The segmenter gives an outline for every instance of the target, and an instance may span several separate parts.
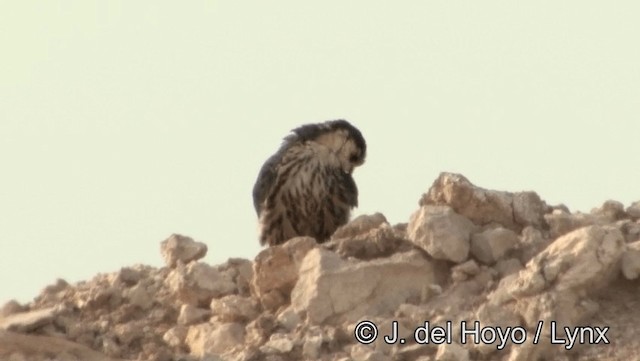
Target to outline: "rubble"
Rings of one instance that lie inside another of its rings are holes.
[[[178,234],[174,234],[161,243],[161,253],[167,266],[173,268],[179,263],[184,264],[200,259],[206,255],[207,249],[207,245],[200,242],[196,242],[192,239]]]
[[[387,259],[381,259],[364,262],[344,260],[330,250],[314,249],[308,253],[301,264],[299,279],[291,293],[291,304],[296,312],[305,312],[309,323],[314,324],[354,321],[367,314],[384,315],[392,313],[397,306],[411,299],[419,299],[423,288],[434,282],[432,266],[419,252],[398,253]]]
[[[208,246],[183,235],[173,234],[160,244],[164,267],[134,265],[75,284],[57,279],[28,304],[10,301],[0,308],[0,359],[14,361],[77,360],[100,361],[148,360],[156,361],[349,360],[550,360],[633,359],[640,350],[640,342],[632,331],[640,317],[637,294],[640,271],[640,201],[626,207],[620,202],[608,201],[588,213],[572,212],[564,205],[549,206],[534,192],[504,192],[477,187],[460,174],[442,173],[422,198],[407,223],[390,225],[383,214],[362,215],[337,230],[329,242],[318,245],[312,237],[298,237],[260,252],[253,260],[233,259],[216,266],[202,261]],[[458,337],[463,329],[477,324],[485,337],[498,330],[518,330],[528,336],[520,345],[509,338],[500,348],[500,339],[461,343]],[[583,342],[571,345],[550,343],[551,338],[567,338],[564,327],[594,331],[609,327],[608,344]],[[452,342],[419,343],[413,336],[428,321],[430,329],[450,327]],[[376,338],[358,343],[356,335],[365,337],[375,324]],[[539,325],[543,325],[537,345],[532,342]],[[391,345],[383,340],[395,333],[398,341]]]
[[[433,258],[448,260],[458,263],[465,261],[469,253],[471,236],[478,227],[472,223],[469,219],[457,213],[449,206],[428,206],[423,206],[415,213],[411,217],[408,227],[408,236],[410,240],[427,251]]]

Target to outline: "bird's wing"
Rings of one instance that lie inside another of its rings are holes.
[[[353,208],[358,206],[358,190],[355,182],[351,174],[346,173],[341,170],[338,170],[338,173],[342,179],[341,185],[343,189],[342,188],[341,192],[344,197],[344,202]]]
[[[270,190],[273,186],[275,182],[277,174],[277,167],[281,158],[280,151],[272,156],[263,164],[253,188],[253,199],[254,207],[258,216],[260,215],[262,208],[262,204],[267,197]]]
[[[278,169],[281,162],[285,154],[292,144],[298,140],[297,135],[290,135],[285,137],[280,149],[265,162],[260,170],[255,184],[253,190],[253,197],[254,207],[259,217],[262,210],[262,206],[264,202],[273,188],[276,182]]]

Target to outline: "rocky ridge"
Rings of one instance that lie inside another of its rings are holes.
[[[207,245],[175,234],[160,244],[165,268],[135,265],[73,285],[61,280],[45,288],[31,303],[23,305],[11,300],[0,309],[0,360],[101,360],[212,361],[289,360],[366,361],[389,360],[627,360],[640,353],[640,343],[632,331],[640,320],[638,300],[640,265],[640,201],[626,207],[612,200],[588,213],[571,213],[564,205],[549,206],[534,192],[505,192],[478,188],[460,174],[442,173],[420,200],[419,207],[406,224],[390,225],[382,214],[360,216],[338,230],[329,242],[319,245],[310,237],[297,237],[280,246],[264,249],[253,261],[236,258],[215,266],[199,261],[207,252]],[[396,332],[397,340],[393,344],[384,341]],[[477,326],[479,342],[475,344],[472,330]],[[424,344],[427,332],[432,337]]]

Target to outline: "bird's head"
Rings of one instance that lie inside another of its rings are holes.
[[[354,168],[363,164],[366,157],[366,143],[360,131],[344,119],[328,121],[323,123],[304,125],[293,130],[302,142],[311,141],[325,147],[337,157],[344,172],[351,174]]]

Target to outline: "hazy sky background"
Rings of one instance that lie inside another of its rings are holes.
[[[260,250],[251,190],[262,162],[276,150],[289,130],[303,123],[345,118],[358,127],[368,141],[368,159],[354,174],[360,190],[360,206],[353,215],[382,211],[392,223],[405,222],[440,171],[460,172],[481,187],[511,191],[534,190],[550,204],[565,203],[572,210],[588,211],[610,198],[628,204],[640,198],[640,45],[640,3],[631,1],[443,2],[337,1],[307,2],[185,1],[77,1],[2,1],[0,10],[0,303],[13,298],[25,303],[58,277],[74,282],[137,263],[163,266],[158,244],[174,232],[208,243],[207,263],[218,264],[230,257],[253,258]]]

